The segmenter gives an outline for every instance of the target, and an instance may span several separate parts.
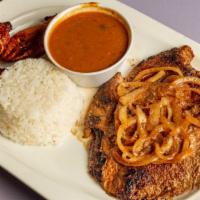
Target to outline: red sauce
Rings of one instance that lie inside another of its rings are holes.
[[[93,72],[101,70],[107,68],[118,61],[122,57],[126,51],[128,46],[128,33],[125,27],[117,18],[102,12],[86,12],[74,15],[64,20],[56,25],[55,26],[52,31],[49,38],[49,46],[50,52],[53,58],[61,65],[70,70],[80,72]]]

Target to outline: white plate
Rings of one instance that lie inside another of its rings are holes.
[[[108,200],[113,198],[108,196],[104,192],[90,177],[87,173],[87,154],[82,144],[69,132],[68,135],[63,145],[53,148],[29,147],[16,144],[0,136],[0,165],[10,172],[43,196],[49,199],[62,200],[62,199],[91,200],[99,199],[100,200]],[[117,1],[111,0],[101,0],[101,2],[105,2],[114,8],[118,8],[132,19],[132,24],[135,31],[134,33],[135,43],[133,54],[135,61],[139,61],[149,56],[164,50],[180,45],[187,44],[191,46],[195,52],[196,56],[193,62],[194,67],[200,66],[200,45],[195,42],[155,21],[135,10]],[[12,0],[7,0],[0,3],[0,20],[9,20],[32,9],[41,8],[32,12],[29,12],[12,20],[15,29],[18,30],[39,20],[44,16],[53,14],[61,10],[70,5],[81,2],[85,2],[87,1],[72,0],[74,1],[60,0],[56,1],[52,0],[40,0],[30,1],[20,0],[16,1]],[[189,198],[192,200],[198,200],[200,196],[200,193],[195,193]],[[126,64],[124,64],[122,71],[127,71],[130,67]],[[22,5],[17,7],[16,3]],[[41,7],[51,6],[47,8],[43,8]]]

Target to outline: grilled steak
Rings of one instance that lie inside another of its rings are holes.
[[[116,88],[123,80],[119,72],[109,81],[100,87],[93,100],[89,108],[85,122],[85,136],[91,136],[88,152],[89,156],[88,162],[89,172],[94,179],[98,182],[107,193],[124,200],[137,200],[170,199],[185,192],[200,188],[200,135],[194,133],[195,141],[193,145],[195,149],[195,154],[176,164],[151,164],[140,167],[128,167],[121,165],[112,158],[111,150],[115,143],[116,137],[116,132],[114,126],[114,112],[118,102],[118,97],[116,92]],[[183,73],[188,75],[199,76],[199,72],[191,68],[190,63],[193,57],[193,53],[190,47],[186,46],[182,46],[182,47],[169,50],[149,58],[138,65],[132,70],[126,79],[130,81],[142,70],[147,68],[159,66],[175,66],[181,69]]]

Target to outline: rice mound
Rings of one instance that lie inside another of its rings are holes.
[[[70,80],[66,74],[62,72],[47,60],[42,58],[38,59],[28,59],[17,62],[3,72],[0,78],[0,131],[2,135],[18,143],[30,145],[52,145],[57,144],[62,141],[65,136],[71,129],[79,117],[83,101],[83,98],[77,86]]]

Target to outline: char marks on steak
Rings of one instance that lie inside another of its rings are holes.
[[[122,200],[137,200],[170,199],[182,193],[196,189],[200,187],[200,134],[193,134],[194,140],[192,144],[195,150],[195,154],[176,164],[162,164],[158,165],[152,164],[140,167],[126,167],[116,162],[111,155],[111,150],[115,143],[116,135],[114,128],[114,112],[118,102],[118,97],[116,93],[116,88],[123,80],[120,74],[118,73],[109,81],[100,87],[89,108],[85,121],[85,136],[92,136],[89,145],[89,157],[88,162],[89,172],[103,188],[106,192]],[[172,49],[151,57],[137,65],[130,73],[125,80],[131,81],[141,70],[152,67],[175,66],[181,69],[184,74],[187,75],[199,76],[199,73],[191,67],[190,63],[194,56],[190,47],[186,46]]]

